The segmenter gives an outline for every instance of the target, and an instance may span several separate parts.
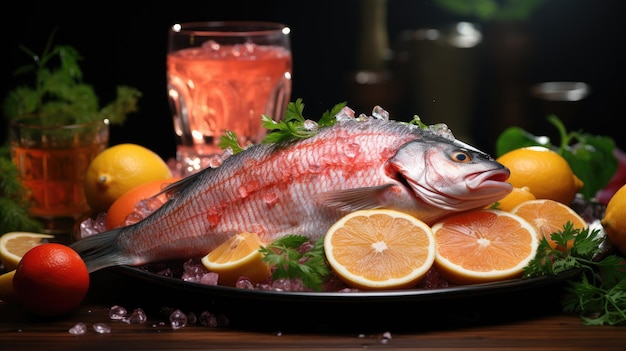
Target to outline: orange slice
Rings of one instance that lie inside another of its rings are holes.
[[[397,211],[382,209],[355,211],[345,216],[329,228],[324,240],[324,249],[329,264],[337,276],[350,286],[366,290],[395,289],[413,287],[421,280],[433,264],[435,255],[435,242],[430,227],[421,221],[409,215]]]
[[[521,217],[505,211],[493,209],[482,209],[457,214],[446,218],[432,226],[437,248],[435,265],[439,273],[449,282],[457,284],[469,284],[490,282],[521,277],[523,269],[536,254],[538,245],[537,232],[534,226]]]
[[[54,235],[26,232],[10,232],[2,235],[0,238],[0,260],[7,270],[14,270],[17,266],[22,257],[27,251],[36,246],[47,241],[46,239],[54,238]]]
[[[210,271],[219,274],[218,281],[220,285],[234,286],[239,278],[243,276],[249,278],[251,282],[256,283],[269,277],[271,274],[269,265],[263,259],[263,255],[259,250],[263,244],[256,233],[245,232],[236,235],[227,240],[201,259],[202,264]]]
[[[565,224],[569,221],[572,223],[574,228],[583,229],[588,227],[586,221],[571,208],[564,204],[555,200],[543,199],[536,199],[523,202],[514,208],[511,212],[524,218],[536,227],[539,235],[539,239],[545,237],[553,249],[557,246],[551,239],[551,234],[558,231],[562,231]],[[568,242],[568,247],[572,246],[574,242]]]

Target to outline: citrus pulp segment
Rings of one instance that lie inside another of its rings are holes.
[[[563,231],[565,225],[568,221],[572,223],[573,227],[579,229],[583,229],[588,227],[586,221],[570,207],[560,202],[547,199],[537,199],[523,202],[514,208],[511,212],[525,219],[535,226],[538,232],[538,238],[540,239],[545,237],[553,249],[557,246],[551,239],[551,234],[559,231]],[[567,245],[570,247],[573,243]]]
[[[435,242],[430,227],[416,218],[398,211],[383,209],[354,211],[345,216],[329,228],[324,239],[324,249],[328,262],[337,276],[350,286],[366,290],[394,289],[414,287],[431,268],[435,258]]]
[[[0,238],[0,259],[2,263],[7,270],[14,270],[17,266],[20,260],[25,253],[32,248],[55,237],[52,235],[27,232],[10,232],[3,234]]]
[[[435,265],[439,273],[449,282],[457,284],[470,284],[490,282],[520,277],[523,273],[523,269],[536,255],[538,245],[537,232],[535,228],[523,218],[505,211],[493,209],[483,209],[457,214],[446,218],[432,226],[437,248],[436,254]]]
[[[227,240],[201,259],[202,264],[210,271],[219,274],[218,281],[220,285],[225,285],[234,286],[239,278],[243,276],[248,278],[251,282],[255,283],[267,278],[271,275],[270,268],[268,264],[264,262],[262,253],[259,251],[263,244],[256,233],[244,232],[236,235]]]

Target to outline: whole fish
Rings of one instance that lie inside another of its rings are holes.
[[[70,245],[83,257],[90,272],[114,265],[141,265],[146,263],[203,256],[232,236],[245,231],[257,233],[265,244],[288,234],[305,235],[313,241],[323,237],[330,226],[349,212],[362,209],[389,208],[410,214],[430,225],[448,214],[484,207],[504,197],[512,188],[508,182],[509,170],[488,155],[456,139],[410,124],[373,118],[361,119],[338,120],[334,126],[321,128],[314,137],[272,144],[258,144],[227,158],[218,168],[209,168],[172,184],[166,189],[170,197],[159,209],[135,224],[86,237]]]

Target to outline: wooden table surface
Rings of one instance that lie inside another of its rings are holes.
[[[198,301],[188,295],[176,296],[159,285],[134,279],[118,272],[103,270],[92,274],[92,282],[89,294],[80,309],[68,316],[46,319],[28,314],[15,305],[0,302],[0,350],[153,350],[254,349],[314,349],[337,350],[392,349],[454,350],[626,350],[626,327],[582,325],[580,317],[563,314],[558,303],[558,291],[543,288],[533,292],[523,291],[519,293],[472,298],[461,305],[433,303],[415,308],[410,304],[389,306],[389,310],[384,313],[372,306],[371,315],[367,304],[350,306],[345,310],[321,311],[337,323],[326,323],[318,312],[325,308],[318,306],[277,306],[275,302],[256,307],[253,315],[245,316],[253,322],[215,327],[211,327],[195,323],[176,330],[170,326],[166,307],[189,302],[189,306],[197,305]],[[144,309],[149,320],[142,324],[131,324],[109,319],[109,308],[117,304],[131,311],[136,308]],[[87,332],[79,336],[70,335],[69,329],[80,322],[87,324]],[[110,333],[97,334],[92,327],[97,323],[104,323],[110,327]],[[320,319],[309,324],[301,322],[313,315]],[[199,314],[201,311],[183,310]],[[272,323],[263,322],[272,319]]]

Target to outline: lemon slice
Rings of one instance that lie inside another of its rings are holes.
[[[219,274],[218,283],[222,285],[234,286],[237,280],[243,276],[249,278],[251,282],[255,283],[267,278],[271,275],[270,268],[268,264],[263,260],[263,256],[259,249],[263,244],[256,233],[243,232],[230,238],[201,259],[202,264],[210,271]]]
[[[8,272],[0,275],[0,301],[10,302],[14,302],[16,300],[15,293],[12,280],[16,270],[12,270]]]
[[[36,246],[47,241],[46,239],[54,238],[54,236],[46,234],[26,232],[10,232],[2,235],[0,238],[0,260],[7,270],[14,270],[17,266],[22,257],[27,251]]]

